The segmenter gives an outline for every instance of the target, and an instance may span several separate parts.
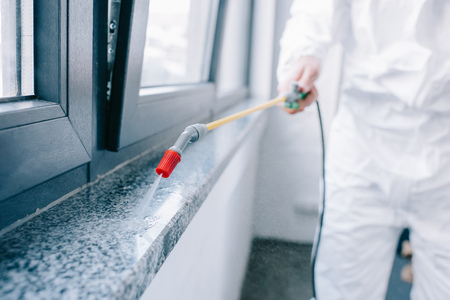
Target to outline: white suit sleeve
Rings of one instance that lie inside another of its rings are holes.
[[[346,0],[294,0],[291,9],[291,18],[288,20],[280,42],[281,47],[277,73],[278,82],[282,82],[288,79],[290,67],[296,60],[302,56],[314,56],[321,60],[323,59],[329,46],[338,39],[346,18],[348,20],[349,5]]]

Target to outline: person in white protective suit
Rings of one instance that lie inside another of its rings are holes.
[[[331,300],[335,299],[356,300],[384,299],[398,239],[403,228],[410,227],[410,238],[413,249],[413,286],[410,299],[450,299],[450,0],[294,0],[291,10],[292,16],[287,23],[281,41],[281,50],[277,74],[280,94],[287,91],[291,81],[298,80],[302,91],[310,93],[297,110],[283,109],[290,113],[301,111],[318,97],[313,83],[320,73],[320,62],[330,45],[336,42],[343,44],[345,55],[339,107],[331,127],[326,162],[326,185],[324,213],[314,270],[315,296],[317,300]]]

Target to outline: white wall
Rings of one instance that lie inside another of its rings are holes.
[[[322,155],[321,140],[317,111],[315,104],[304,112],[291,116],[278,109],[271,109],[268,118],[268,124],[262,140],[257,185],[254,217],[255,217],[254,231],[257,237],[280,239],[298,242],[312,243],[318,216],[317,212],[318,204],[321,199],[321,190],[319,186],[322,173]],[[326,134],[329,130],[330,123],[336,110],[339,88],[339,81],[341,72],[342,50],[340,46],[334,46],[324,61],[321,75],[317,83],[321,108]],[[289,10],[292,0],[277,0],[274,52],[274,62],[272,76],[271,93],[272,97],[277,94],[276,89],[277,84],[275,74],[279,50],[278,41],[284,28],[285,22],[289,16]]]
[[[259,140],[265,124],[261,121],[250,134],[223,173],[194,218],[144,294],[140,299],[188,300],[192,299],[227,300],[239,299],[252,239],[252,205],[257,157]]]

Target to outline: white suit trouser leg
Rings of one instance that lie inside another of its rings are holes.
[[[315,272],[316,300],[323,300],[378,300],[385,299],[386,291],[399,236],[403,227],[409,227],[411,231],[410,237],[413,249],[413,265],[414,279],[411,300],[450,299],[450,162],[450,158],[439,158],[445,166],[425,180],[413,180],[395,174],[380,166],[379,162],[371,155],[375,150],[363,137],[378,140],[356,124],[352,124],[349,115],[340,115],[341,122],[335,122],[331,131],[326,169],[326,201],[321,238],[316,259]]]
[[[410,206],[410,211],[411,219],[410,223],[411,231],[410,237],[413,250],[413,271],[414,277],[411,295],[411,300],[417,300],[434,299],[439,300],[450,299],[450,186],[445,181],[450,180],[450,167],[446,167],[439,176],[444,180],[428,180],[419,182],[416,186],[416,197],[413,197]]]
[[[389,217],[383,218],[391,213],[381,207],[376,205],[377,199],[354,195],[350,192],[343,192],[333,199],[333,203],[327,203],[319,248],[316,261],[315,272],[316,292],[317,300],[331,300],[336,299],[349,300],[353,299],[378,300],[384,299],[401,228],[389,224]],[[362,200],[373,203],[368,207],[359,207],[354,203]],[[346,205],[339,205],[339,202],[346,203]]]

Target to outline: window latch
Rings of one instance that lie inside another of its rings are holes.
[[[109,0],[108,5],[108,33],[107,56],[108,72],[107,95],[107,100],[110,101],[111,92],[111,88],[113,72],[115,59],[118,31],[120,12],[120,8],[121,0]]]

